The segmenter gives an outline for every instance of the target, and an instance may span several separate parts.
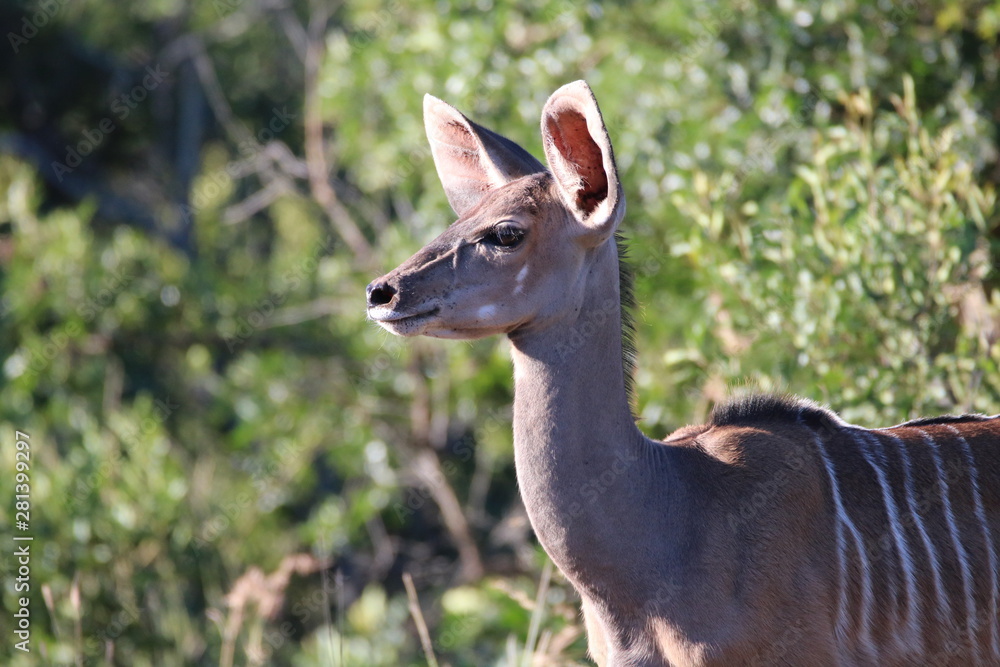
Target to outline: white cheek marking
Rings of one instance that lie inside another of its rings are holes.
[[[514,290],[514,294],[520,294],[523,290],[524,286],[524,282],[528,274],[529,266],[526,264],[519,272],[516,277],[516,285]]]
[[[488,304],[479,308],[477,312],[477,317],[480,319],[489,319],[496,313],[497,307],[492,304]]]

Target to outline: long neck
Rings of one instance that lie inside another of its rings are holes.
[[[635,512],[651,472],[651,445],[636,426],[629,407],[623,368],[617,254],[613,241],[596,248],[593,266],[587,279],[586,296],[577,316],[537,331],[518,332],[512,335],[515,388],[514,411],[514,449],[518,480],[531,523],[544,548],[565,573],[586,585],[596,572],[614,568],[631,530],[642,530]]]

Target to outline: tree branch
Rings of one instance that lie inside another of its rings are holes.
[[[339,199],[329,180],[330,167],[326,157],[326,145],[323,132],[323,124],[318,87],[319,70],[324,50],[324,37],[326,23],[329,16],[328,10],[317,8],[311,18],[308,31],[309,37],[305,62],[305,150],[310,188],[313,196],[323,209],[340,236],[361,262],[366,264],[371,256],[372,248],[349,212]]]

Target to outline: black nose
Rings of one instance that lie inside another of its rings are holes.
[[[369,284],[366,289],[368,307],[382,306],[390,303],[396,294],[396,290],[386,282],[375,281]]]

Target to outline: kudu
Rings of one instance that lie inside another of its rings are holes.
[[[404,264],[367,286],[368,317],[396,335],[470,339],[504,333],[511,340],[514,371],[514,441],[517,478],[531,523],[543,547],[581,595],[591,653],[598,663],[612,665],[947,665],[1000,664],[996,538],[1000,538],[1000,419],[973,415],[919,420],[884,429],[865,430],[808,401],[759,395],[716,407],[707,424],[685,427],[662,441],[649,440],[635,425],[628,398],[629,353],[623,356],[621,289],[616,230],[626,208],[607,131],[591,89],[581,80],[558,89],[543,107],[541,130],[549,170],[516,144],[476,124],[439,99],[425,97],[425,124],[437,170],[458,220]]]

